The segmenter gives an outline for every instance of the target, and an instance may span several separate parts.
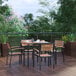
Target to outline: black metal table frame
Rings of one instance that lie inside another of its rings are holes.
[[[34,45],[39,45],[40,48],[41,44],[51,44],[49,42],[47,43],[41,43],[37,42],[39,43],[28,43],[28,45],[26,46],[21,46],[24,47],[25,50],[27,50],[26,53],[27,51],[27,65],[29,68],[29,55],[30,51],[29,50],[32,49],[33,50],[33,48],[37,48],[39,47]],[[23,55],[23,65],[25,65],[25,53]],[[30,52],[32,52],[32,60],[33,58],[33,51]],[[22,51],[24,52],[26,51]],[[33,45],[30,45],[31,44]]]

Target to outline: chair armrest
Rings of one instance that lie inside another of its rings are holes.
[[[24,50],[24,48],[20,48],[22,47],[18,48],[11,48],[12,51],[19,50]]]
[[[39,50],[35,48],[33,49],[35,53],[36,52],[39,53]]]
[[[10,48],[20,48],[20,46],[13,46]]]

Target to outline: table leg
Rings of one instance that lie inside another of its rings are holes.
[[[29,51],[28,49],[27,56],[27,65],[29,68]]]

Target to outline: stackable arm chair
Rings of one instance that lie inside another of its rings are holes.
[[[33,50],[33,68],[35,65],[35,56],[37,56],[39,60],[39,68],[41,71],[41,66],[42,58],[48,58],[48,67],[51,63],[51,57],[54,55],[50,52],[53,52],[53,44],[41,44],[41,46],[39,46],[39,49],[35,48]]]
[[[13,59],[11,58],[14,56],[19,56],[19,64],[22,63],[22,57],[23,53],[21,52],[25,49],[19,46],[12,46],[8,43],[7,42],[8,52],[6,59],[6,63],[7,65],[9,61],[9,66],[11,66],[11,63]]]
[[[55,50],[54,48],[55,52],[55,62],[57,65],[57,53],[58,49],[62,51],[61,52],[63,57],[63,63],[64,61],[64,41],[60,40],[55,40],[54,46]]]
[[[29,59],[30,53],[33,53],[32,45],[33,47],[32,43],[32,39],[24,39],[26,40],[21,40],[21,46],[24,47],[24,51],[23,60],[23,65],[25,65],[25,56],[26,58],[25,54],[27,54],[27,65],[29,68]]]

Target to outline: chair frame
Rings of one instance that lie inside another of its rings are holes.
[[[25,49],[19,46],[10,46],[9,42],[8,44],[7,42],[8,52],[8,53],[6,57],[6,63],[7,65],[9,60],[9,66],[11,66],[12,60],[12,56],[17,56],[18,54],[19,58],[19,64],[23,63],[22,62],[22,54],[23,56],[22,50],[23,50]],[[10,61],[9,59],[10,56]]]
[[[64,41],[60,40],[55,40],[54,45],[54,49],[55,53],[54,51],[55,64],[57,64],[57,51],[59,47],[61,50],[61,51],[63,58],[63,63],[65,61],[64,54]]]
[[[41,66],[42,58],[48,58],[48,67],[51,63],[51,57],[54,56],[50,53],[53,52],[53,44],[41,44],[40,46],[39,44],[39,49],[34,48],[33,51],[33,68],[35,65],[35,60],[34,62],[35,58],[35,55],[38,59],[39,57],[39,68],[41,71]],[[45,56],[40,56],[44,54],[41,52],[44,52]],[[49,52],[47,55],[46,52]],[[50,63],[50,64],[49,65],[49,63]],[[54,68],[54,65],[53,66]]]
[[[32,59],[33,57],[33,52],[32,45],[33,47],[32,42],[32,40],[30,39],[24,39],[26,40],[21,40],[21,47],[25,47],[24,48],[23,54],[24,52],[23,59],[23,64],[25,67],[25,55],[27,52],[27,65],[29,68],[29,53],[32,53]],[[30,42],[27,42],[28,41]]]

